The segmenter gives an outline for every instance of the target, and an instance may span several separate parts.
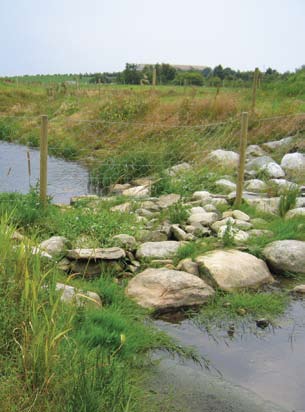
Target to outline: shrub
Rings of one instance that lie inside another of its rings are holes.
[[[285,216],[285,215],[288,211],[296,206],[296,201],[299,191],[299,189],[291,185],[280,197],[279,206],[279,213],[281,217]]]

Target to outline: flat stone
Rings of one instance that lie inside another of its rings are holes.
[[[214,223],[215,222],[219,219],[219,215],[217,213],[211,212],[206,212],[204,213],[200,213],[192,214],[188,219],[188,223],[192,224],[191,225],[195,223],[199,223],[204,226],[208,226]]]
[[[123,191],[128,189],[132,186],[128,183],[124,183],[126,184],[116,184],[110,189],[110,193],[117,194],[122,194]]]
[[[232,213],[233,218],[240,220],[244,220],[242,221],[249,222],[250,220],[250,216],[245,213],[239,210],[234,210]]]
[[[156,203],[160,208],[164,209],[169,207],[175,204],[180,201],[181,197],[180,195],[176,194],[169,194],[167,195],[163,195],[158,198],[156,202]]]
[[[199,264],[200,272],[205,278],[209,279],[221,289],[230,292],[235,290],[252,288],[256,289],[265,284],[273,282],[273,278],[267,266],[264,261],[250,254],[236,250],[215,250],[204,255],[197,257],[195,261]]]
[[[169,258],[174,257],[178,250],[182,246],[183,242],[173,241],[163,241],[159,242],[147,242],[140,245],[136,253],[136,257],[139,259],[148,258],[152,259]]]
[[[150,192],[149,188],[145,186],[138,186],[134,187],[124,190],[122,193],[123,196],[126,196],[138,198],[145,197],[149,196]]]
[[[130,280],[126,289],[127,296],[135,300],[139,305],[143,307],[161,311],[182,307],[196,306],[204,304],[214,293],[213,289],[198,277],[186,272],[168,269],[147,269]]]
[[[129,202],[125,202],[125,203],[114,206],[110,209],[110,211],[115,212],[127,213],[131,211],[132,207],[131,203]]]
[[[126,255],[124,250],[120,248],[116,247],[110,248],[102,248],[76,249],[68,250],[67,254],[67,258],[74,260],[118,260],[126,257]]]
[[[267,245],[263,251],[263,254],[270,268],[274,271],[278,273],[283,273],[287,272],[290,273],[305,274],[305,241],[293,240],[279,240],[271,243]]]

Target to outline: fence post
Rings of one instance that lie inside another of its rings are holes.
[[[259,69],[257,68],[255,68],[253,82],[252,98],[252,102],[251,111],[253,114],[255,110],[256,100],[256,94],[259,77]]]
[[[157,76],[156,67],[153,67],[152,83],[153,87],[155,88],[157,80]]]
[[[47,200],[47,171],[48,149],[48,116],[44,114],[41,118],[41,126],[40,149],[40,198],[42,203],[46,206]]]
[[[241,205],[242,199],[244,179],[244,175],[245,163],[247,143],[248,125],[248,112],[243,112],[241,118],[241,122],[240,145],[239,156],[238,177],[236,195],[234,206],[238,207]]]

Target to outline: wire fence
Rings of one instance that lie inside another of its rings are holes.
[[[168,179],[168,175],[163,172],[178,163],[204,164],[208,153],[215,149],[234,150],[241,154],[241,150],[246,150],[247,144],[266,141],[269,136],[285,136],[301,134],[305,131],[305,113],[300,113],[269,117],[248,116],[246,134],[243,135],[240,115],[226,121],[212,122],[205,121],[195,124],[167,122],[143,122],[128,120],[87,119],[70,116],[55,116],[55,111],[48,121],[47,135],[42,132],[40,115],[15,115],[0,114],[0,124],[5,126],[0,131],[1,140],[14,141],[24,144],[28,147],[20,149],[15,163],[8,159],[8,164],[1,169],[0,184],[3,190],[14,190],[13,180],[17,178],[18,172],[26,182],[24,190],[17,187],[17,191],[28,191],[29,186],[35,186],[41,175],[43,166],[47,171],[47,166],[40,163],[39,146],[44,138],[48,140],[48,154],[71,160],[78,160],[81,166],[57,161],[49,157],[48,166],[49,193],[61,199],[74,194],[85,194],[103,187],[103,193],[109,193],[115,184],[129,183],[137,178],[153,177],[150,182]],[[99,170],[92,179],[86,168]],[[9,127],[15,122],[19,123],[18,133]],[[239,180],[243,180],[243,175],[240,171],[241,162],[238,171]],[[245,140],[244,148],[241,147],[241,139]],[[58,179],[58,185],[54,180]],[[23,169],[19,168],[22,163]]]

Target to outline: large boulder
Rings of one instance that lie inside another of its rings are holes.
[[[286,175],[285,174],[285,173],[281,166],[276,163],[271,157],[267,156],[261,156],[247,162],[246,166],[246,170],[249,172],[257,172],[255,173],[264,172],[268,177],[273,178],[280,178]]]
[[[196,261],[199,265],[201,274],[213,284],[226,291],[232,291],[242,289],[252,288],[256,289],[262,285],[273,282],[273,278],[267,266],[263,260],[259,259],[252,255],[247,253],[235,250],[216,250],[196,258]]]
[[[263,251],[263,254],[270,268],[275,272],[279,273],[283,273],[287,272],[305,274],[305,241],[291,240],[279,240],[271,243],[267,245]]]
[[[136,257],[139,259],[143,259],[147,258],[152,259],[160,259],[174,257],[177,252],[183,243],[176,241],[162,241],[158,242],[147,242],[140,245],[136,253]]]
[[[52,256],[57,255],[61,255],[65,254],[66,250],[70,248],[71,244],[69,240],[62,236],[54,236],[42,242],[41,243],[39,247],[43,250],[45,251]]]
[[[300,177],[305,175],[305,158],[304,154],[296,152],[294,153],[289,153],[285,155],[282,159],[281,164],[281,166],[287,174],[289,176],[300,176]]]
[[[285,176],[285,173],[281,166],[279,165],[275,162],[271,162],[269,163],[261,169],[260,170],[264,172],[270,178],[281,178]]]
[[[219,149],[211,152],[209,154],[206,159],[208,161],[215,164],[220,166],[225,169],[236,169],[238,165],[239,159],[239,154],[233,151]]]
[[[209,286],[200,278],[189,273],[181,271],[171,270],[163,268],[164,269],[148,269],[131,279],[126,289],[126,294],[143,307],[152,309],[162,311],[174,308],[194,306],[204,304],[214,293],[213,289]]]

